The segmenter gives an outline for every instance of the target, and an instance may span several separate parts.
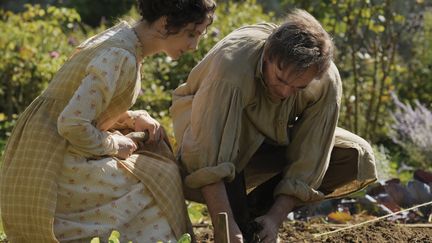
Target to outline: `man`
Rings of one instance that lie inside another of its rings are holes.
[[[171,110],[176,138],[179,143],[179,158],[186,174],[185,181],[186,189],[200,189],[213,220],[219,212],[227,212],[228,216],[231,242],[251,241],[251,222],[258,222],[262,228],[258,233],[261,242],[276,242],[278,227],[295,206],[332,197],[342,196],[362,188],[376,179],[376,173],[373,154],[369,144],[359,137],[336,126],[338,119],[341,96],[341,81],[337,68],[332,62],[333,44],[328,34],[314,17],[302,10],[293,10],[282,25],[264,24],[243,27],[233,32],[218,43],[191,72],[186,83],[175,89]]]

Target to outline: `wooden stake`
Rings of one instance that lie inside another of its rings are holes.
[[[228,220],[227,214],[226,212],[222,212],[217,215],[217,218],[215,226],[215,236],[220,242],[216,242],[219,243],[230,243],[229,233]]]

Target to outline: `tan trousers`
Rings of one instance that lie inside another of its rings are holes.
[[[286,150],[284,146],[275,146],[267,144],[263,144],[253,156],[245,170],[238,173],[233,181],[225,184],[230,203],[235,219],[243,233],[246,240],[252,237],[254,229],[251,229],[251,223],[253,219],[266,213],[274,203],[273,191],[283,177],[281,172],[285,166],[289,165],[285,158],[284,154]],[[319,190],[327,195],[337,188],[346,184],[356,179],[357,175],[358,153],[356,149],[348,148],[340,148],[334,147],[331,153],[330,163]],[[247,189],[256,186],[250,193],[247,193]],[[263,181],[266,176],[269,179]]]

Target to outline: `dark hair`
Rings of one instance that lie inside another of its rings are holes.
[[[167,34],[174,34],[179,32],[182,28],[191,23],[200,24],[204,22],[209,17],[209,13],[214,12],[216,5],[213,0],[137,0],[139,12],[143,20],[144,20],[151,24],[162,16],[167,16],[167,26],[166,24]]]
[[[324,72],[328,69],[333,58],[334,45],[329,35],[315,18],[306,11],[298,9],[294,9],[287,17],[285,22],[270,35],[267,42],[266,52],[270,60],[276,60],[279,66],[283,68],[289,65],[294,65],[299,72],[303,71],[315,65],[318,69],[317,77],[321,77]]]

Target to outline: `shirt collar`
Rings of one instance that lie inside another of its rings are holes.
[[[264,50],[264,44],[261,51],[260,57],[257,64],[255,73],[255,77],[261,79],[259,80],[263,81],[263,66]]]
[[[271,103],[278,104],[282,102],[282,100],[278,102],[274,101],[270,98],[271,94],[270,96],[269,90],[267,85],[264,81],[263,71],[264,65],[263,67],[264,62],[265,48],[265,43],[262,48],[260,57],[256,67],[255,76],[258,81],[259,79],[259,83],[262,85],[264,92]],[[285,98],[284,100],[286,100]]]
[[[263,67],[264,61],[265,47],[264,49],[265,44],[264,44],[261,51],[260,57],[257,64],[255,74],[256,79],[257,79],[264,89],[265,92],[268,96],[268,88],[265,82],[264,81],[263,71],[264,65]]]

